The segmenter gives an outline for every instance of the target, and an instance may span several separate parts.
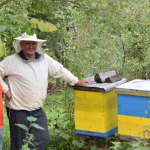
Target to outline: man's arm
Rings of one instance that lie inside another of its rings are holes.
[[[5,59],[1,61],[0,64],[0,82],[2,86],[3,90],[3,95],[4,93],[6,97],[10,100],[12,96],[11,93],[11,92],[8,87],[8,86],[4,81],[2,78],[2,77],[7,75],[7,69],[8,71],[7,66],[8,62],[7,64],[8,61]]]
[[[46,55],[45,56],[48,62],[49,71],[49,75],[54,78],[59,78],[63,80],[65,82],[71,85],[72,86],[77,85],[75,84],[82,85],[88,85],[91,83],[87,80],[77,80],[79,79],[70,72],[70,71],[63,67],[64,66],[50,57]]]
[[[4,93],[8,100],[10,100],[12,97],[11,91],[9,90],[5,93]]]

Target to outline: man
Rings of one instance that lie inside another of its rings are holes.
[[[6,96],[6,100],[7,114],[9,119],[11,139],[11,150],[20,150],[24,140],[26,136],[26,131],[13,124],[23,124],[29,127],[30,123],[27,119],[28,116],[32,116],[37,118],[36,123],[46,130],[42,130],[32,127],[28,133],[35,135],[35,140],[31,142],[35,147],[28,145],[31,149],[35,148],[39,150],[43,150],[49,140],[49,136],[47,124],[47,119],[45,113],[42,108],[44,104],[47,93],[48,75],[54,78],[59,78],[63,80],[72,86],[76,84],[81,85],[88,85],[90,81],[86,80],[78,80],[78,78],[73,75],[59,63],[47,55],[43,53],[41,46],[43,42],[46,42],[46,40],[37,39],[36,34],[30,36],[25,33],[20,37],[14,39],[13,45],[16,51],[14,55],[6,57],[0,64],[0,76],[8,76],[9,88],[5,83],[0,77],[0,82],[3,88],[3,92]]]

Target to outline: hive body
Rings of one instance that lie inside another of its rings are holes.
[[[140,80],[136,79],[136,80],[131,81],[120,86],[116,87],[116,89],[115,89],[118,95],[118,133],[122,135],[138,136],[148,138],[150,138],[149,126],[150,124],[150,99],[149,95],[150,91],[150,81],[144,80]]]
[[[75,129],[76,129],[75,133],[78,134],[88,135],[92,136],[105,137],[105,138],[114,133],[117,132],[117,95],[114,90],[113,90],[106,92],[83,91],[80,90],[75,90]]]

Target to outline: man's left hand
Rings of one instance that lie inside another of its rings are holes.
[[[85,80],[80,80],[75,84],[80,85],[89,85],[90,83],[90,81],[88,80],[83,79]]]

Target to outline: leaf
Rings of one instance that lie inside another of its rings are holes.
[[[70,119],[70,115],[69,114],[65,114],[67,115],[64,115],[63,119],[65,120],[69,120]]]
[[[65,133],[63,133],[63,132],[58,135],[60,136],[67,140],[69,139],[69,135]]]
[[[30,20],[30,22],[33,26],[33,28],[37,28],[39,24],[39,21],[37,19],[33,18]]]
[[[44,128],[35,123],[32,123],[31,126],[42,130],[46,130]]]
[[[69,64],[71,70],[77,67],[76,66],[76,65],[72,63]]]
[[[95,42],[94,41],[94,45],[97,46],[95,47],[101,50],[102,52],[103,50],[103,49],[100,45],[99,43]]]
[[[63,31],[60,32],[61,36],[65,39],[64,40],[68,41],[69,39],[65,36]]]
[[[6,24],[4,22],[0,22],[0,31],[4,31],[6,28]]]
[[[40,21],[38,24],[39,29],[43,32],[50,32],[58,30],[57,29],[54,25],[48,22],[44,23],[43,21]]]
[[[29,117],[27,117],[27,120],[30,121],[36,121],[38,119],[32,116]]]
[[[49,49],[50,48],[45,48],[44,51],[48,51]]]
[[[106,0],[102,0],[102,4],[108,5],[106,4],[108,4]]]
[[[47,32],[45,31],[47,30],[45,25],[43,21],[40,21],[38,25],[39,29],[43,32]]]
[[[79,80],[82,80],[83,78],[82,74],[80,73],[75,74],[76,78],[77,76]]]
[[[74,58],[78,58],[78,55],[74,53],[71,53],[72,57]]]
[[[28,129],[25,125],[21,124],[16,124],[14,125],[18,126],[23,129],[27,131]]]
[[[92,145],[91,150],[97,150],[97,148],[93,146]]]
[[[0,20],[4,21],[3,20],[6,18],[4,16],[0,16]]]
[[[6,50],[5,46],[2,42],[0,38],[0,57],[5,56],[6,56]]]
[[[6,56],[6,48],[4,42],[3,44],[3,48],[4,56]]]
[[[67,94],[72,94],[74,91],[72,87],[71,86],[67,88],[66,91]]]
[[[57,29],[54,25],[48,22],[46,22],[45,25],[47,28],[47,32],[50,32],[58,30]]]
[[[22,150],[30,150],[30,148],[28,148],[28,145],[23,145],[22,148]]]
[[[83,147],[83,143],[79,143],[77,140],[73,140],[72,143],[74,145],[78,147],[78,148],[82,148]]]

